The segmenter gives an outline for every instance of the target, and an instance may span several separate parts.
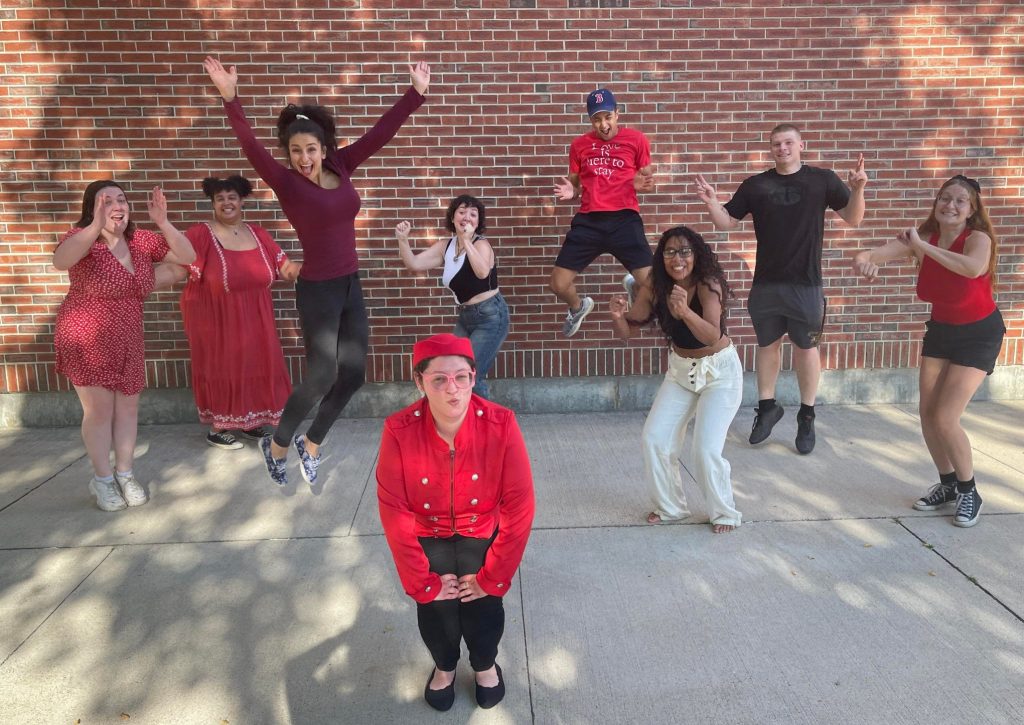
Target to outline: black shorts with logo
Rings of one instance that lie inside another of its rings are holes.
[[[964,324],[953,324],[943,323],[932,320],[927,321],[921,356],[948,360],[957,365],[976,368],[991,375],[1000,352],[1006,329],[1000,312],[997,308],[990,315],[976,322]]]
[[[599,256],[606,253],[612,254],[629,272],[653,265],[653,254],[646,236],[640,214],[634,210],[602,211],[575,214],[564,242],[555,262],[555,266],[580,273]]]
[[[753,284],[748,297],[747,308],[760,347],[768,347],[787,333],[793,344],[802,349],[808,349],[818,346],[823,330],[825,317],[825,300],[822,287],[818,286],[771,282],[762,282]]]

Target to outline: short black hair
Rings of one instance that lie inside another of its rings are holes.
[[[250,195],[253,189],[251,184],[247,179],[240,175],[233,175],[223,179],[216,177],[208,177],[203,180],[202,185],[203,194],[212,200],[216,194],[225,191],[235,191],[240,197],[244,198]]]
[[[475,197],[467,194],[463,194],[454,198],[447,209],[445,221],[447,230],[454,234],[456,231],[453,220],[454,214],[461,206],[465,206],[475,208],[478,212],[478,225],[476,231],[479,234],[484,234],[486,230],[486,213],[485,206],[482,201]]]

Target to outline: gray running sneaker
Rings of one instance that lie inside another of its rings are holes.
[[[622,280],[622,284],[627,294],[630,307],[634,305],[636,298],[635,277],[631,274],[627,273]]]
[[[593,299],[589,297],[585,297],[581,299],[581,306],[576,312],[570,311],[567,316],[563,326],[563,333],[566,338],[571,337],[576,334],[585,319],[595,307]]]

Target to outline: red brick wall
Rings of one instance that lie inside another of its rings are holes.
[[[387,148],[363,167],[354,180],[364,200],[357,232],[372,326],[370,380],[388,381],[407,377],[405,352],[416,337],[452,327],[454,310],[436,275],[413,277],[400,266],[391,230],[398,220],[412,220],[415,246],[443,237],[443,210],[453,194],[469,191],[487,200],[491,238],[499,256],[502,288],[512,307],[512,329],[497,365],[496,376],[551,376],[650,373],[660,371],[663,344],[653,332],[628,347],[614,340],[604,307],[622,272],[607,256],[581,276],[580,289],[598,299],[599,308],[572,341],[560,337],[564,309],[546,289],[547,278],[573,208],[552,202],[552,182],[566,171],[568,143],[586,127],[582,99],[597,84],[611,87],[624,105],[622,121],[649,134],[659,187],[642,197],[642,210],[651,240],[665,227],[685,222],[713,239],[740,297],[729,323],[749,369],[754,342],[744,308],[755,246],[750,223],[731,235],[715,234],[692,191],[693,174],[703,173],[727,196],[745,177],[768,166],[766,130],[788,120],[805,128],[806,161],[844,172],[862,151],[870,177],[865,224],[851,232],[830,212],[824,260],[832,318],[824,346],[827,368],[915,366],[926,307],[913,296],[914,269],[892,267],[876,285],[859,285],[849,271],[850,250],[883,243],[902,227],[922,219],[941,180],[958,171],[981,178],[1000,242],[999,301],[1010,328],[1001,363],[1023,363],[1021,261],[1024,100],[1022,65],[1024,15],[1019,2],[871,2],[648,0],[466,0],[414,3],[238,0],[214,10],[195,0],[156,3],[5,0],[0,11],[0,48],[5,80],[0,94],[0,391],[68,389],[53,372],[52,325],[68,279],[48,264],[57,238],[77,218],[83,188],[89,180],[112,176],[127,186],[137,221],[145,222],[144,191],[163,185],[180,228],[209,216],[198,182],[206,175],[249,170],[237,148],[200,61],[208,53],[239,66],[246,103],[258,133],[272,147],[271,123],[285,101],[314,97],[337,110],[341,139],[352,140],[408,86],[407,61],[421,57],[433,65],[428,102]],[[151,386],[187,386],[188,355],[174,293],[160,293],[146,304],[147,358]],[[299,256],[293,233],[262,182],[246,217],[271,229],[282,246]],[[275,290],[282,339],[297,374],[302,351],[290,288]]]

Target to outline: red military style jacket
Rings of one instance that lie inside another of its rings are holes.
[[[426,397],[385,420],[377,471],[379,509],[383,527],[405,592],[420,604],[435,600],[440,584],[440,575],[431,571],[418,537],[448,538],[456,534],[474,538],[490,538],[498,529],[476,581],[489,595],[502,596],[509,590],[511,580],[522,559],[534,516],[534,499],[532,475],[523,437],[512,411],[473,395],[465,418],[455,438],[454,452],[437,433]]]

